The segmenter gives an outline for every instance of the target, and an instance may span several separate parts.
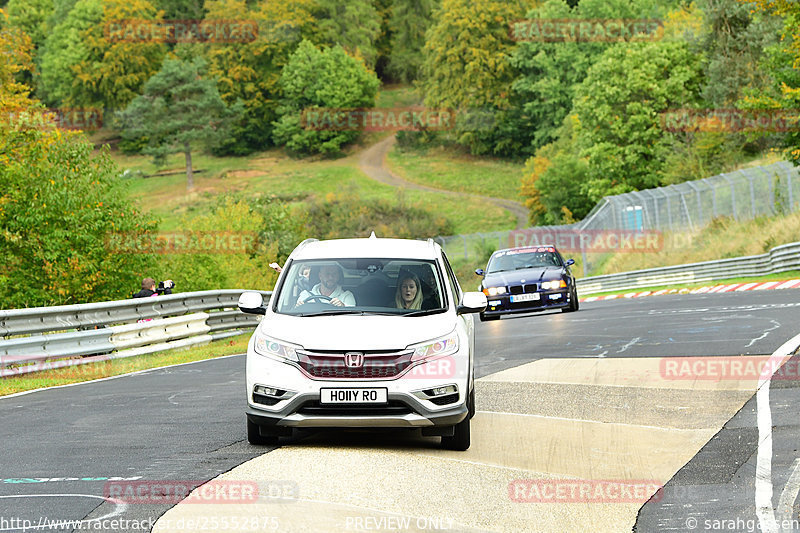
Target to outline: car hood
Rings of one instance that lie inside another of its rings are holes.
[[[483,287],[515,285],[529,283],[538,283],[558,279],[563,275],[565,271],[562,267],[543,267],[541,268],[533,268],[521,270],[508,271],[504,271],[488,274],[484,277]]]
[[[451,333],[455,327],[454,315],[451,311],[438,314],[416,317],[368,315],[351,315],[302,317],[270,313],[261,322],[259,329],[262,333],[275,339],[298,345],[310,350],[355,350],[360,351],[383,350],[401,350],[410,345],[428,341]]]

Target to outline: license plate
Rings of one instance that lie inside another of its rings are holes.
[[[321,393],[320,404],[379,404],[388,402],[388,390],[385,388],[324,388],[319,390]]]
[[[531,301],[537,301],[541,298],[539,293],[531,293],[527,294],[513,295],[511,296],[510,301],[513,303]]]

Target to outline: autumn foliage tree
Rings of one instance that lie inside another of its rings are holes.
[[[134,236],[155,229],[130,206],[117,178],[119,171],[105,151],[97,155],[82,133],[58,131],[42,105],[29,97],[30,89],[14,80],[20,73],[31,69],[31,40],[20,30],[0,31],[0,174],[0,308],[52,305],[124,298],[148,269],[149,256],[141,255],[127,257],[112,252],[106,245],[109,232],[120,232]]]

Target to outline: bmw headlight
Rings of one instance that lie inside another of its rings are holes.
[[[501,286],[497,287],[490,287],[483,289],[484,294],[488,296],[492,296],[501,295],[506,293],[506,287],[504,286]]]
[[[543,290],[553,290],[561,288],[566,288],[566,284],[565,280],[561,279],[562,280],[556,280],[544,282],[540,285]]]
[[[258,354],[277,358],[286,359],[294,361],[298,360],[295,347],[289,345],[275,340],[262,334],[258,331],[255,338],[254,349]]]
[[[409,347],[415,351],[411,360],[419,360],[434,357],[449,355],[458,351],[459,347],[459,337],[455,331],[444,337],[418,345]]]

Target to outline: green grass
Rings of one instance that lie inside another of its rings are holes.
[[[586,294],[581,294],[579,288],[579,295],[582,297],[588,297],[616,295],[649,291],[654,292],[661,290],[678,288],[691,290],[707,286],[713,287],[719,285],[742,284],[747,283],[777,281],[788,281],[794,279],[800,279],[800,271],[788,271],[780,273],[754,277],[742,277],[687,284],[685,283],[678,283],[670,285],[662,285],[650,287],[638,287],[635,289],[617,290]]]
[[[637,270],[762,254],[779,245],[800,241],[800,211],[781,216],[761,217],[740,222],[729,218],[716,219],[700,231],[677,233],[664,233],[664,248],[657,253],[626,253],[604,256],[590,256],[590,275],[607,274]]]
[[[493,159],[481,158],[434,149],[425,152],[417,150],[402,150],[396,147],[388,155],[387,162],[392,171],[409,181],[445,190],[464,192],[519,201],[523,200],[519,193],[523,168],[522,164]]]
[[[400,85],[390,85],[384,87],[379,93],[377,98],[376,107],[381,108],[403,108],[412,106],[421,105],[422,101],[422,96],[412,87]]]
[[[465,200],[448,194],[409,190],[402,192],[368,178],[359,170],[357,155],[334,160],[305,159],[297,160],[286,157],[281,151],[274,150],[246,157],[221,158],[205,155],[194,157],[198,164],[209,171],[195,175],[195,189],[187,193],[184,174],[127,179],[129,194],[141,208],[162,220],[161,228],[166,231],[178,229],[183,218],[206,213],[220,193],[238,193],[244,195],[273,194],[297,199],[293,202],[298,205],[307,197],[313,195],[320,197],[354,187],[366,200],[373,199],[398,200],[400,195],[405,205],[424,208],[451,221],[456,234],[514,228],[514,217],[505,210],[476,199]],[[114,157],[122,167],[152,172],[155,168],[146,156],[125,156],[114,153]],[[183,157],[176,155],[168,159],[167,168],[179,168]]]
[[[99,379],[143,370],[184,363],[209,359],[222,356],[246,352],[250,333],[248,333],[206,345],[182,349],[177,349],[151,354],[111,360],[65,368],[44,371],[18,376],[0,378],[0,396],[26,391]]]

